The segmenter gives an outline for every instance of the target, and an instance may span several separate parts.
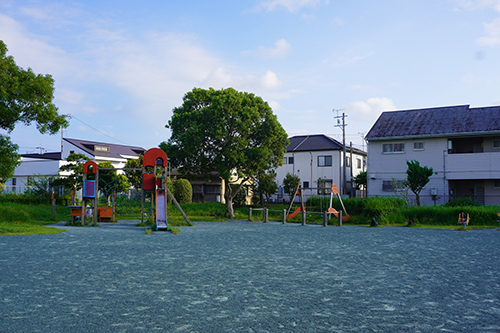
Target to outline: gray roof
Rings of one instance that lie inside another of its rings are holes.
[[[48,159],[51,160],[61,160],[61,152],[52,152],[48,153],[41,153],[43,154],[37,153],[32,153],[20,154],[22,157],[29,158]]]
[[[383,112],[365,137],[366,141],[399,138],[426,137],[462,136],[492,134],[500,134],[500,106],[472,108],[468,105],[453,106],[410,110]]]
[[[123,158],[122,155],[135,156],[142,154],[146,151],[144,148],[136,146],[131,146],[112,144],[108,143],[83,140],[64,138],[64,140],[92,155],[97,156],[109,158]],[[103,151],[95,150],[95,146],[109,147],[109,152]]]
[[[288,153],[289,152],[326,151],[331,150],[343,150],[343,144],[334,139],[322,134],[317,135],[306,135],[296,136],[289,138],[289,144],[286,149]],[[366,153],[358,149],[353,148],[353,150],[359,153]],[[350,147],[345,147],[348,149]]]

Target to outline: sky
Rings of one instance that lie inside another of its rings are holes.
[[[268,102],[288,135],[325,134],[342,141],[342,131],[338,116],[345,114],[346,143],[367,149],[363,139],[382,111],[390,111],[466,104],[475,107],[500,105],[500,0],[258,0],[236,1],[231,0],[141,1],[119,0],[52,1],[44,0],[0,0],[0,40],[4,41],[18,66],[42,74],[51,74],[55,81],[55,102],[60,114],[68,115],[70,125],[63,133],[64,137],[153,148],[170,137],[170,130],[165,126],[171,118],[173,108],[181,106],[183,96],[194,88],[232,88],[258,95]],[[9,137],[19,146],[19,153],[39,151],[60,152],[61,135],[40,135],[35,127],[18,124]]]

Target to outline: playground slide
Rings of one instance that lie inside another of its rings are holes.
[[[156,194],[156,222],[157,230],[168,230],[167,216],[166,207],[166,199],[165,190],[163,189],[157,189]]]

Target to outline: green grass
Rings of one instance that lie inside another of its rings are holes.
[[[52,224],[58,221],[67,219],[67,214],[69,214],[69,208],[63,207],[56,207],[55,221],[51,219],[52,209],[51,205],[43,205],[39,204],[35,205],[5,202],[0,204],[0,235],[19,235],[42,234],[54,234],[64,232],[64,230],[50,227],[45,227],[45,225]]]
[[[350,225],[369,226],[371,219],[375,218],[380,226],[407,226],[409,220],[416,222],[411,227],[418,228],[451,229],[461,229],[457,222],[458,214],[462,211],[470,215],[470,225],[464,230],[494,228],[498,228],[496,212],[500,210],[500,206],[486,206],[446,207],[442,206],[412,207],[407,207],[398,199],[380,198],[356,199],[345,199],[344,203],[351,217],[349,221],[344,221],[343,225]],[[56,219],[51,220],[51,205],[0,202],[0,235],[17,235],[57,233],[64,232],[60,229],[44,227],[45,225],[60,221],[70,221],[70,209],[66,207],[56,207]],[[181,205],[184,211],[192,222],[202,221],[207,222],[224,222],[229,220],[224,216],[225,206],[219,203],[193,203]],[[187,224],[181,214],[175,206],[170,204],[168,208],[168,222],[171,227],[186,226]],[[314,202],[309,202],[306,206],[306,218],[307,224],[323,224],[323,215],[312,213],[321,211],[319,207],[313,206]],[[287,204],[269,206],[269,220],[281,222],[283,209],[288,210]],[[234,207],[235,220],[248,220],[249,207]],[[254,209],[252,213],[252,221],[263,222],[263,211]],[[138,219],[137,212],[129,216],[118,215],[117,219]],[[301,223],[302,218],[300,213],[293,220],[288,219],[286,223]],[[337,225],[338,220],[332,215],[328,225]],[[141,227],[151,227],[151,223],[146,223]],[[299,205],[294,205],[291,210],[292,213]],[[338,208],[334,202],[334,207]]]

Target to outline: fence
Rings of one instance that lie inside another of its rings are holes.
[[[280,210],[270,210],[267,208],[249,208],[249,215],[248,220],[251,221],[253,220],[253,211],[262,211],[263,220],[264,224],[269,222],[269,212],[282,212],[282,224],[287,224],[287,213],[286,209]],[[322,212],[306,212],[305,210],[301,210],[301,224],[306,226],[307,222],[306,218],[307,214],[323,214],[323,227],[326,227],[328,225],[329,215],[333,214],[326,211]],[[338,225],[342,227],[342,209],[338,213]]]

